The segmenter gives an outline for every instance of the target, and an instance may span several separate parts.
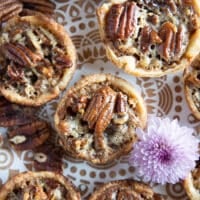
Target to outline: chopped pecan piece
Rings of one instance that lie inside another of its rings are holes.
[[[151,22],[154,26],[155,25],[159,23],[159,19],[158,15],[152,14],[150,15],[148,15],[147,21]]]
[[[79,113],[83,114],[85,111],[86,105],[87,107],[88,100],[88,96],[84,95],[81,96],[77,98],[77,97],[72,98],[69,106],[71,106],[73,112],[75,113]]]
[[[116,93],[108,86],[104,86],[98,90],[95,94],[92,99],[89,103],[89,105],[83,117],[83,120],[88,122],[89,127],[90,129],[94,128],[95,138],[95,146],[98,150],[103,148],[103,140],[104,140],[103,136],[103,132],[107,127],[111,120],[115,105]]]
[[[143,53],[144,51],[144,53],[148,51],[150,45],[153,44],[159,44],[163,41],[162,40],[159,36],[157,32],[150,27],[148,26],[146,26],[142,28],[141,33],[141,38],[140,47],[142,51]]]
[[[33,164],[36,171],[54,171],[60,173],[62,173],[63,167],[62,159],[63,157],[63,150],[59,147],[57,147],[52,144],[45,144],[35,149],[34,154],[34,162]]]
[[[72,67],[73,64],[69,57],[66,55],[59,55],[55,57],[55,63],[56,61],[55,67],[59,69],[65,68],[69,68]]]
[[[136,23],[136,11],[137,7],[135,3],[133,2],[126,2],[123,4],[114,4],[110,9],[107,15],[106,20],[106,32],[108,37],[113,40],[117,39],[121,39],[123,40],[129,37],[134,31]]]
[[[33,149],[41,145],[46,141],[50,134],[50,131],[47,123],[43,121],[34,121],[34,122],[24,125],[18,127],[8,132],[9,140],[14,149],[18,150],[22,150]]]
[[[8,43],[4,45],[5,50],[4,48],[6,58],[7,58],[18,64],[22,66],[30,67],[35,65],[38,60],[39,62],[42,58],[39,54],[33,53],[31,50],[24,46],[20,44],[16,44]]]
[[[29,123],[34,119],[34,113],[32,113],[36,110],[33,110],[30,108],[25,109],[25,107],[21,108],[23,107],[18,106],[15,104],[13,104],[8,101],[3,97],[0,97],[0,126],[7,127],[18,125],[21,125]]]

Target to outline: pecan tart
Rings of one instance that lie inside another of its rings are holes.
[[[72,157],[83,159],[95,164],[104,164],[111,161],[128,152],[131,150],[132,146],[136,139],[135,128],[139,127],[143,128],[146,124],[146,107],[141,96],[137,93],[131,84],[121,78],[108,74],[95,74],[93,75],[88,75],[80,80],[70,89],[68,91],[59,103],[55,115],[55,125],[60,137],[60,144]]]
[[[128,73],[136,76],[149,77],[156,77],[160,76],[183,69],[187,66],[200,51],[200,0],[194,0],[193,1],[183,0],[178,1],[170,0],[166,1],[162,0],[113,0],[108,3],[105,3],[97,9],[97,13],[101,38],[105,45],[107,56],[116,66],[123,69]]]
[[[57,173],[44,171],[40,171],[42,172],[25,172],[17,175],[12,178],[6,183],[2,187],[0,191],[0,199],[3,200],[20,200],[24,199],[31,200],[65,200],[63,199],[72,200],[80,200],[80,194],[78,191],[71,182],[70,180],[63,176]]]
[[[200,120],[200,54],[199,54],[190,67],[186,68],[184,72],[184,90],[186,99],[189,106],[193,114],[196,118]]]
[[[151,187],[143,183],[132,180],[120,180],[116,181],[113,181],[100,185],[100,187],[95,190],[89,198],[88,200],[116,200],[129,199],[153,200],[164,200],[164,198],[158,194],[154,193],[154,192]]]
[[[44,16],[27,16],[25,17],[16,17],[8,22],[1,32],[0,37],[0,91],[5,98],[15,103],[31,106],[38,106],[43,104],[58,96],[61,91],[65,89],[75,70],[76,66],[76,57],[75,48],[70,38],[64,29],[65,28],[54,21]]]
[[[199,160],[197,163],[196,167],[188,176],[184,181],[184,187],[188,196],[189,196],[191,200],[199,200],[200,198],[200,157]]]

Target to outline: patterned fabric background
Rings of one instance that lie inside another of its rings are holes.
[[[78,58],[78,68],[70,84],[71,86],[75,82],[82,76],[93,73],[110,73],[124,78],[133,84],[139,92],[140,91],[146,102],[148,109],[148,113],[153,115],[162,117],[179,118],[181,125],[186,125],[195,128],[198,133],[200,129],[200,124],[192,115],[186,103],[184,95],[182,80],[182,72],[160,78],[136,78],[126,74],[107,61],[102,43],[101,43],[98,31],[98,26],[96,16],[96,8],[103,2],[100,0],[56,0],[56,17],[58,22],[64,25],[72,38],[77,50]],[[134,168],[128,165],[128,155],[123,157],[119,160],[100,167],[89,164],[89,163],[74,159],[67,155],[64,160],[65,165],[64,170],[64,175],[69,176],[73,183],[80,189],[83,196],[85,198],[89,195],[98,184],[108,181],[129,178],[134,178],[138,180],[139,178],[135,172]],[[0,185],[16,174],[23,171],[32,169],[32,151],[17,152],[11,150],[6,140],[6,129],[0,128]],[[175,185],[168,184],[163,186],[153,185],[155,191],[165,194],[169,200],[184,200],[188,199],[180,182]],[[40,110],[40,116],[53,124],[53,117],[55,109],[57,105],[57,100],[53,100]]]

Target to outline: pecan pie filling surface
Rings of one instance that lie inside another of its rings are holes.
[[[2,30],[0,40],[0,66],[1,75],[0,79],[1,85],[0,89],[5,97],[12,101],[23,104],[40,105],[54,98],[59,94],[59,90],[63,90],[72,75],[75,68],[75,51],[74,46],[62,27],[55,22],[42,16],[32,16],[30,17],[26,17],[16,18],[8,23],[8,25]],[[10,93],[14,93],[14,97],[12,98]]]
[[[136,127],[144,127],[146,122],[146,109],[143,101],[141,97],[135,93],[133,88],[125,81],[119,78],[115,78],[110,75],[91,75],[78,82],[74,87],[69,90],[58,106],[55,117],[55,123],[61,139],[60,140],[61,145],[71,154],[76,157],[88,160],[94,163],[101,164],[105,163],[126,152],[130,151],[132,145],[136,139],[135,131]],[[123,84],[120,89],[119,84]]]
[[[78,191],[70,181],[65,177],[61,175],[56,173],[50,172],[40,171],[42,172],[25,172],[17,175],[12,178],[4,185],[0,191],[0,194],[1,200],[20,200],[24,199],[33,200],[39,199],[37,200],[67,200],[65,199],[74,200],[80,200],[80,195]]]
[[[200,40],[200,33],[198,29],[200,28],[200,11],[196,8],[199,3],[195,1],[197,5],[195,5],[194,1],[172,1],[162,1],[156,0],[150,1],[142,0],[126,1],[114,0],[110,3],[106,3],[96,10],[99,22],[100,33],[105,45],[108,57],[118,66],[135,75],[148,76],[156,76],[163,75],[163,73],[177,67],[182,61],[182,59],[191,60],[190,50],[195,46],[194,41],[199,42]],[[191,52],[197,54],[200,49],[198,48],[197,52]],[[187,64],[186,60],[183,64]]]

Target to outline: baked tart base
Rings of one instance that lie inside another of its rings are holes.
[[[117,180],[119,181],[114,181],[103,184],[98,187],[92,194],[89,198],[88,200],[98,200],[125,199],[139,199],[158,200],[165,200],[158,194],[154,193],[152,189],[147,185],[143,183],[132,180]]]
[[[0,81],[0,91],[2,95],[10,101],[16,103],[31,106],[39,106],[57,97],[61,91],[65,89],[75,70],[76,66],[76,57],[75,48],[69,36],[66,32],[63,26],[60,25],[53,20],[43,16],[26,16],[24,17],[17,17],[9,21],[2,30],[0,36],[0,70],[1,74]]]
[[[200,165],[196,167],[188,176],[184,181],[184,187],[188,196],[191,200],[199,200],[200,198]]]
[[[200,51],[200,11],[199,13],[200,2],[196,0],[194,1],[179,1],[175,3],[175,1],[149,1],[137,0],[133,1],[119,0],[113,0],[108,3],[105,3],[97,9],[97,14],[100,34],[106,50],[107,57],[119,68],[132,75],[144,77],[157,77],[183,69],[189,65],[194,58]]]
[[[184,72],[184,91],[187,102],[194,116],[199,120],[200,120],[200,54],[199,54],[190,67],[187,68]]]
[[[104,164],[113,160],[124,154],[128,153],[132,148],[133,143],[136,141],[136,136],[135,131],[136,127],[144,128],[146,124],[147,113],[145,104],[142,98],[135,90],[133,86],[126,81],[118,77],[108,74],[96,74],[92,75],[88,75],[77,82],[74,86],[70,88],[59,103],[55,115],[55,126],[60,137],[60,144],[72,157],[83,159],[95,164]]]
[[[5,183],[0,190],[0,199],[3,200],[11,200],[15,199],[16,200],[27,199],[32,200],[30,199],[37,200],[35,199],[42,200],[52,199],[61,200],[65,199],[72,200],[80,200],[80,194],[78,191],[67,178],[57,173],[44,171],[40,171],[42,172],[27,172],[21,173],[15,176]]]

